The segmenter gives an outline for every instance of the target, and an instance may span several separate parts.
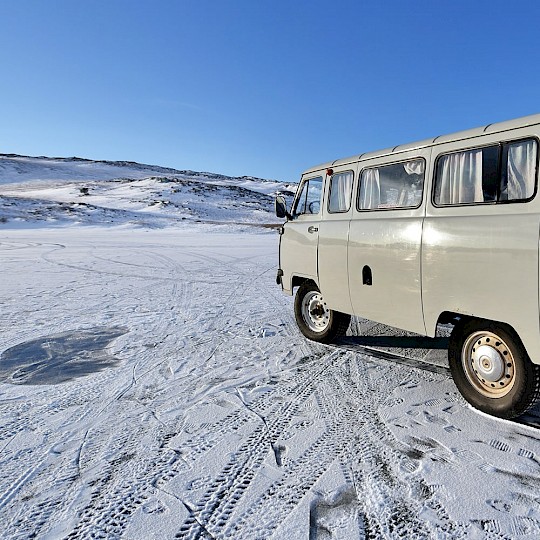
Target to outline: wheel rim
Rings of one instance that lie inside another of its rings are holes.
[[[465,342],[462,351],[462,363],[466,376],[475,389],[485,396],[492,398],[500,398],[508,394],[514,386],[515,380],[515,360],[510,347],[496,334],[486,331],[480,331],[470,335]]]
[[[319,291],[311,291],[306,294],[302,302],[301,310],[303,319],[310,330],[314,332],[322,332],[326,330],[329,325],[330,319],[330,310],[327,308],[322,296]]]

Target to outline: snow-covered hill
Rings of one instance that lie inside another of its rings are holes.
[[[185,220],[250,223],[261,224],[275,222],[273,214],[273,197],[279,192],[291,195],[296,185],[251,177],[230,177],[218,174],[180,170],[131,162],[92,161],[79,158],[60,158],[34,157],[0,154],[0,224],[29,223],[34,222],[96,224],[102,223],[121,224],[125,223],[155,227],[159,227]]]

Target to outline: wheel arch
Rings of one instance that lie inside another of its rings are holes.
[[[291,291],[293,291],[305,283],[311,283],[318,287],[318,285],[315,280],[302,276],[293,275],[291,281]]]
[[[468,321],[476,320],[499,325],[514,335],[526,352],[533,364],[540,365],[540,331],[534,329],[534,325],[529,328],[513,324],[510,322],[488,317],[461,313],[448,310],[440,313],[435,323],[432,336],[437,335],[437,326],[443,324],[463,324]]]
[[[504,321],[495,320],[477,316],[448,311],[445,311],[438,316],[437,325],[444,324],[453,324],[454,328],[459,327],[471,321],[475,321],[498,325],[514,336],[519,342],[522,347],[526,350],[524,343],[519,334],[512,325]]]

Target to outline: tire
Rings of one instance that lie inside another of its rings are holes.
[[[296,293],[294,304],[295,317],[298,326],[303,335],[312,340],[323,343],[330,343],[336,338],[345,334],[349,326],[351,317],[350,315],[335,311],[328,308],[317,286],[312,282],[305,282],[299,288]]]
[[[465,399],[474,407],[493,416],[509,419],[519,416],[535,405],[540,398],[540,366],[533,364],[516,333],[506,325],[484,320],[467,320],[457,323],[450,338],[449,351],[449,365],[456,386]]]

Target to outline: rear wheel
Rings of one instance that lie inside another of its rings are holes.
[[[312,340],[324,343],[329,343],[336,338],[345,334],[350,324],[350,315],[335,311],[328,308],[322,295],[316,285],[312,282],[306,282],[299,287],[296,294],[294,306],[296,322],[301,332],[307,337]]]
[[[501,418],[513,418],[522,414],[532,407],[540,397],[540,367],[531,362],[521,342],[513,330],[505,325],[483,320],[470,320],[456,324],[450,339],[449,354],[449,364],[456,385],[465,399],[477,409]]]

